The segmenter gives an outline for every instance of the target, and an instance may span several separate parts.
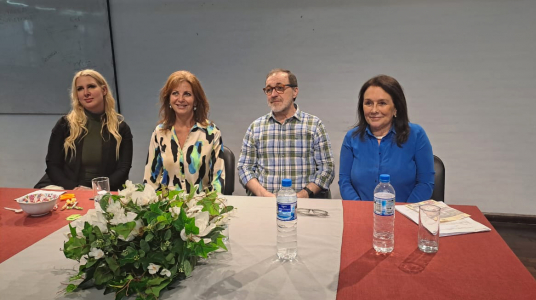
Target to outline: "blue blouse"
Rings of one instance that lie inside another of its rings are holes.
[[[362,141],[359,136],[352,136],[355,128],[347,132],[341,148],[340,161],[339,186],[342,199],[347,200],[373,200],[373,193],[379,179],[379,174],[389,174],[391,178],[391,185],[395,188],[396,202],[417,202],[430,199],[434,186],[434,160],[431,144],[423,128],[416,124],[409,123],[410,133],[407,142],[400,147],[396,144],[396,133],[393,126],[389,132],[382,140],[380,145],[368,127]]]

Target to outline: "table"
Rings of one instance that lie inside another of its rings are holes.
[[[366,299],[536,299],[536,281],[476,206],[452,205],[456,209],[469,214],[475,220],[492,229],[490,232],[477,233],[440,238],[439,251],[435,254],[423,254],[417,247],[417,225],[397,211],[395,221],[395,249],[391,255],[377,255],[372,248],[372,202],[343,201],[344,215],[344,228],[337,299],[351,299],[356,296]]]
[[[440,251],[435,254],[422,254],[417,247],[417,225],[399,213],[396,214],[395,229],[395,251],[389,255],[377,255],[372,248],[372,202],[342,201],[344,227],[340,252],[340,269],[338,278],[334,278],[337,299],[450,299],[536,299],[536,281],[517,258],[476,206],[452,206],[471,215],[473,219],[491,228],[490,232],[440,238]],[[7,211],[0,213],[0,245],[12,252],[21,252],[21,247],[7,239],[3,231],[21,232],[27,230],[25,223],[14,218],[29,218],[22,215],[11,214],[9,221],[5,218]],[[58,244],[49,239],[62,235],[51,226],[40,226],[36,229],[43,231],[40,236],[50,235],[34,245],[0,265],[0,282],[6,280],[3,266],[10,266],[10,262],[30,252],[33,247],[42,246],[49,242],[48,249]],[[232,283],[224,287],[229,295],[244,299],[277,298],[275,297],[261,297],[257,294],[244,292],[244,284],[240,285],[233,281],[224,281],[218,283]],[[265,264],[244,265],[242,277],[255,276],[267,271]],[[91,290],[78,296],[83,299],[112,299],[111,295],[101,296],[102,291]],[[5,203],[5,195],[25,194],[31,190],[0,189],[0,202]],[[202,268],[194,270],[194,275],[189,281],[203,280],[203,276],[211,276],[212,272],[205,272]],[[163,299],[173,299],[185,285],[164,294]],[[12,282],[10,287],[5,287],[0,284],[0,295],[17,288]],[[211,299],[220,296],[216,293],[196,296],[200,299]],[[60,286],[59,282],[49,282],[44,279],[38,285],[50,284]],[[221,273],[217,276],[235,279],[237,275],[230,275]],[[316,299],[305,293],[295,298]],[[248,202],[261,201],[263,198],[248,198]],[[42,268],[49,269],[57,267],[52,263]],[[230,231],[232,241],[234,229],[232,221]],[[299,228],[305,227],[307,222],[299,222]],[[326,245],[320,245],[316,251],[320,252]],[[228,200],[246,198],[231,196]],[[21,270],[22,275],[32,270]],[[291,266],[286,266],[287,270],[293,271]],[[316,200],[320,201],[337,201],[335,200]],[[40,295],[36,291],[33,297]],[[33,299],[29,296],[21,299]],[[322,300],[327,297],[315,297]],[[261,287],[262,281],[257,287]]]
[[[94,202],[88,199],[93,196],[93,191],[66,191],[69,193],[75,193],[77,197],[78,202],[77,206],[83,207],[83,210],[57,210],[50,214],[40,217],[32,217],[23,212],[19,214],[3,209],[4,207],[21,208],[14,199],[37,190],[33,189],[9,188],[0,188],[0,263],[16,254],[69,223],[66,219],[69,215],[76,214],[84,215],[88,209],[94,208]],[[58,205],[60,209],[64,202],[58,200]]]

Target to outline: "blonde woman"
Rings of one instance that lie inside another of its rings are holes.
[[[199,185],[198,193],[206,189],[210,191],[214,190],[221,193],[225,177],[223,154],[223,145],[221,133],[214,123],[207,119],[209,108],[209,104],[199,80],[191,73],[187,71],[177,71],[170,75],[160,94],[160,120],[153,133],[150,142],[147,164],[145,168],[144,183],[148,184],[155,188],[159,188],[161,184],[167,186],[171,189],[179,189],[189,192],[194,185]]]
[[[91,178],[104,176],[109,177],[111,190],[118,190],[128,178],[129,172],[131,167],[133,150],[132,135],[129,127],[122,116],[115,111],[115,101],[108,85],[103,76],[96,71],[87,69],[77,72],[72,80],[71,101],[72,110],[66,115],[60,118],[53,129],[50,137],[46,162],[47,167],[45,175],[34,188],[43,188],[50,185],[58,186],[64,189],[82,189],[91,188]]]

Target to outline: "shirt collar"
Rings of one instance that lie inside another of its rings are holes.
[[[302,112],[299,108],[299,106],[295,103],[293,103],[293,104],[296,109],[295,114],[286,120],[288,120],[294,118],[301,122],[301,121],[303,117]],[[270,111],[270,112],[268,115],[268,119],[272,119],[275,121],[277,121],[272,111]]]
[[[394,125],[392,125],[389,131],[385,136],[385,137],[391,134],[392,133],[396,135],[396,131]],[[370,136],[376,138],[372,133],[370,129],[370,126],[367,126],[365,132]]]

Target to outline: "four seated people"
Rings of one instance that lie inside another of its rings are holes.
[[[382,74],[372,78],[365,83],[359,92],[357,124],[344,137],[340,155],[339,188],[343,200],[373,200],[373,192],[381,173],[391,174],[391,182],[397,193],[397,202],[417,202],[429,199],[434,187],[434,167],[432,147],[424,130],[418,125],[409,122],[406,101],[401,85],[393,78]],[[329,188],[334,178],[335,167],[329,136],[321,120],[317,117],[302,111],[295,102],[299,92],[296,76],[290,70],[274,69],[268,73],[263,90],[271,111],[255,120],[246,131],[237,165],[240,181],[250,195],[273,197],[280,188],[282,179],[290,178],[299,198],[330,198]],[[46,159],[46,175],[36,184],[34,188],[89,189],[94,177],[109,177],[111,190],[119,190],[128,177],[132,162],[133,143],[131,131],[121,115],[115,111],[115,101],[106,80],[95,70],[84,70],[75,74],[72,84],[71,111],[60,119],[52,131]],[[221,131],[208,119],[209,103],[198,79],[189,71],[177,71],[170,75],[160,93],[160,119],[151,137],[143,182],[158,190],[161,185],[190,192],[197,184],[197,193],[214,190],[220,193],[225,184],[224,153]]]

